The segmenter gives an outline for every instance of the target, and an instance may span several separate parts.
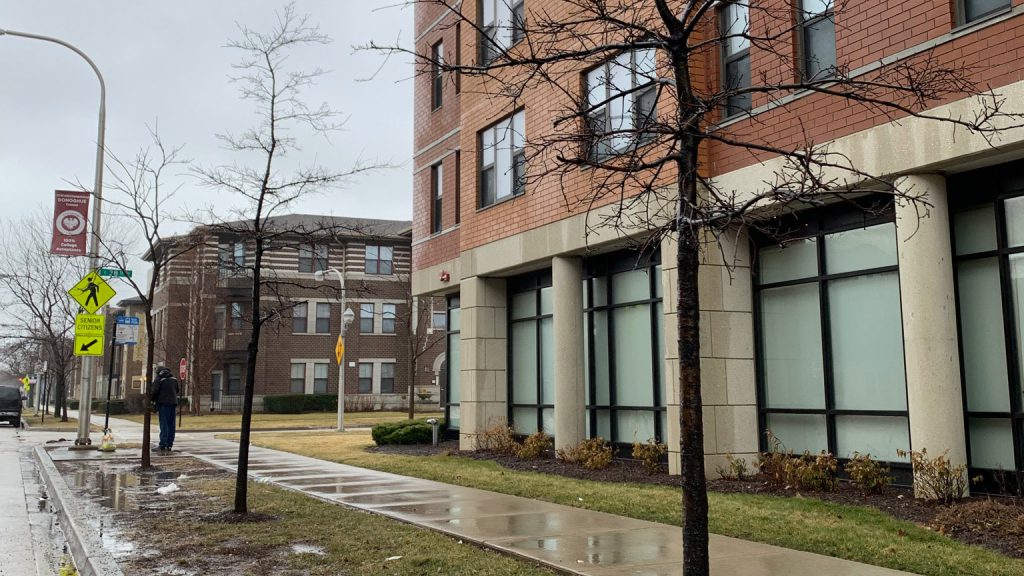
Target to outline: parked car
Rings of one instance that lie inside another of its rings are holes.
[[[8,422],[15,427],[20,427],[21,423],[22,401],[22,393],[19,388],[7,386],[0,386],[0,421],[4,421]]]

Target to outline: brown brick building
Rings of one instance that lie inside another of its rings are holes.
[[[930,207],[923,218],[899,206],[871,217],[837,206],[799,214],[814,231],[782,248],[740,227],[724,251],[705,254],[700,272],[703,400],[708,471],[730,454],[747,456],[767,447],[761,431],[770,429],[796,451],[826,449],[844,458],[856,450],[902,465],[898,448],[944,452],[977,472],[1024,471],[1024,323],[1021,314],[1024,179],[1024,130],[1004,130],[993,147],[979,135],[808,90],[773,99],[758,93],[727,103],[714,133],[794,148],[807,141],[827,146],[866,171],[923,192]],[[451,423],[469,446],[479,430],[507,419],[520,433],[545,428],[560,446],[597,435],[624,443],[658,437],[679,450],[675,302],[675,242],[669,239],[642,265],[620,234],[589,230],[587,219],[614,198],[588,206],[570,203],[594,186],[586,169],[559,179],[538,178],[549,165],[525,162],[521,149],[550,133],[558,112],[570,106],[605,62],[581,60],[557,85],[537,85],[514,95],[503,93],[492,75],[454,77],[426,64],[416,80],[413,289],[417,295],[444,295],[449,305],[449,370],[445,399]],[[855,2],[754,0],[718,3],[708,14],[709,27],[736,25],[757,37],[795,24],[771,51],[748,41],[714,44],[690,71],[698,83],[721,84],[727,66],[736,81],[841,70],[850,78],[868,77],[883,66],[931,58],[940,64],[969,67],[979,83],[991,87],[1010,112],[1024,112],[1024,0],[935,0]],[[570,4],[552,0],[486,0],[457,4],[462,16],[433,3],[416,4],[416,51],[452,62],[481,65],[502,60],[481,47],[481,30],[510,52],[529,39],[531,21],[541,14],[557,17]],[[782,159],[717,142],[704,147],[699,170],[722,190],[754,196],[785,168]],[[929,114],[970,118],[985,109],[985,99],[952,94],[930,104]],[[635,79],[665,57],[625,51],[613,58]],[[643,82],[635,80],[637,102],[642,106]],[[628,10],[647,10],[641,1]]]
[[[439,403],[438,381],[443,361],[443,347],[439,343],[443,330],[435,330],[434,321],[443,322],[444,314],[432,315],[432,298],[413,299],[410,290],[410,222],[314,216],[293,215],[270,218],[269,226],[296,232],[277,235],[264,255],[262,274],[267,281],[261,307],[273,317],[262,328],[256,378],[255,410],[262,409],[262,396],[286,394],[337,394],[340,374],[334,350],[342,322],[338,271],[345,275],[346,305],[356,315],[345,336],[345,373],[346,407],[351,410],[406,407],[408,403],[408,382],[415,377],[416,402],[425,407]],[[181,358],[187,359],[188,375],[185,390],[201,410],[240,410],[250,326],[250,272],[254,262],[253,243],[228,222],[166,241],[165,246],[179,251],[189,241],[190,248],[170,262],[160,279],[154,299],[155,363],[177,370]],[[127,356],[144,361],[144,346],[139,346]],[[140,364],[123,368],[135,378]],[[413,357],[417,366],[411,374]]]

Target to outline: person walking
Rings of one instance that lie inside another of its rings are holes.
[[[151,399],[155,403],[158,414],[160,430],[159,439],[159,451],[172,451],[175,435],[175,410],[177,406],[180,384],[168,368],[160,366],[156,372],[156,380],[151,393]]]

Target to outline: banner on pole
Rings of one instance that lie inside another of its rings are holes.
[[[91,193],[87,192],[56,190],[55,197],[52,238],[50,253],[63,256],[82,256],[86,255],[87,237],[87,215]]]

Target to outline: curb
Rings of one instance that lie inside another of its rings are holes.
[[[111,554],[103,545],[100,539],[90,527],[75,504],[76,499],[56,468],[53,462],[42,447],[36,446],[34,451],[42,480],[46,487],[51,505],[57,513],[66,537],[70,554],[80,575],[85,576],[123,576],[123,573]]]

